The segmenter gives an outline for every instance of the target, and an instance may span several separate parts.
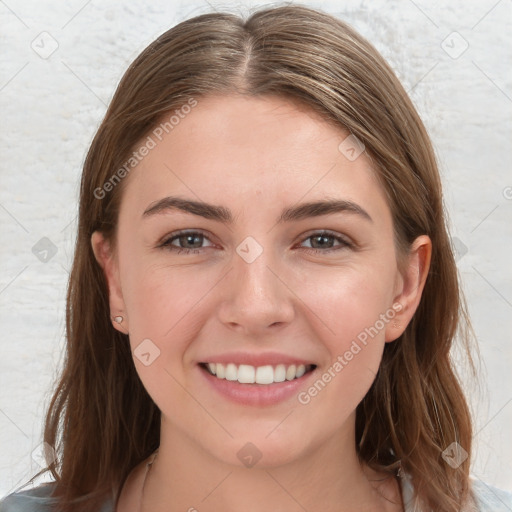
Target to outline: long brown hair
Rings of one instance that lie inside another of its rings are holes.
[[[426,233],[433,243],[431,265],[420,305],[401,338],[386,345],[377,378],[356,411],[356,442],[360,459],[375,469],[395,474],[399,467],[411,477],[419,504],[439,512],[457,512],[470,496],[469,475],[472,432],[470,412],[449,355],[453,340],[458,333],[473,368],[468,342],[470,330],[444,215],[441,184],[433,148],[423,124],[395,74],[373,46],[342,21],[326,13],[299,6],[285,6],[255,11],[247,20],[230,13],[210,13],[188,19],[163,34],[141,53],[124,74],[88,152],[81,181],[78,232],[67,297],[67,347],[63,370],[46,417],[44,439],[58,453],[57,461],[46,461],[57,484],[53,495],[59,498],[59,511],[90,511],[107,498],[118,495],[129,472],[159,446],[160,412],[142,385],[136,371],[127,336],[112,328],[106,280],[91,248],[91,234],[98,229],[114,244],[119,207],[125,180],[119,178],[135,148],[167,114],[211,94],[281,95],[301,102],[362,141],[385,190],[393,218],[397,245],[403,255],[415,238]],[[443,451],[454,441],[470,455],[455,469],[443,459]]]

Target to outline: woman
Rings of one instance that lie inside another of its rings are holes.
[[[78,236],[67,301],[67,361],[46,417],[47,463],[56,482],[8,496],[0,507],[2,511],[37,510],[138,512],[244,510],[428,511],[495,510],[512,505],[512,495],[469,478],[472,430],[467,404],[448,355],[456,332],[468,344],[468,325],[443,212],[441,185],[432,146],[422,123],[400,83],[378,52],[346,24],[324,13],[295,5],[258,11],[245,21],[231,14],[207,14],[185,21],[162,35],[139,56],[124,75],[88,153],[82,177]]]

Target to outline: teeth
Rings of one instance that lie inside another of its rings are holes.
[[[212,372],[212,373],[217,375],[218,378],[225,379],[226,377],[225,373],[225,369],[224,365],[220,364],[213,365],[216,367]]]
[[[279,364],[274,370],[274,382],[283,382],[286,378],[286,368],[284,364]]]
[[[255,382],[259,384],[270,384],[274,382],[274,371],[272,366],[268,365],[266,366],[258,367],[256,370]]]
[[[269,365],[257,367],[243,364],[238,366],[232,363],[226,365],[219,363],[208,363],[206,365],[210,372],[218,378],[243,383],[269,384],[293,380],[293,379],[302,377],[306,372],[314,368],[314,365],[288,365],[280,364],[275,367]]]
[[[226,380],[234,381],[238,379],[238,374],[237,367],[233,364],[231,363],[227,365],[225,372],[225,376]]]
[[[238,368],[237,380],[241,383],[254,383],[255,381],[255,374],[256,372],[255,367],[247,365],[240,365]]]
[[[291,380],[295,378],[296,374],[296,366],[294,365],[292,365],[288,367],[286,371],[286,380],[290,381]]]

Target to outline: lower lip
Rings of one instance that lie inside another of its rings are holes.
[[[316,369],[306,373],[302,377],[293,379],[294,380],[270,384],[243,384],[236,381],[230,381],[226,379],[220,379],[212,375],[203,367],[198,365],[199,370],[204,376],[209,384],[219,393],[229,399],[239,404],[257,406],[265,406],[274,405],[284,401],[293,396],[297,396],[301,388],[305,387],[306,383],[314,373]]]

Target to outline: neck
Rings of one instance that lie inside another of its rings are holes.
[[[150,511],[157,512],[199,511],[204,512],[223,510],[229,512],[239,510],[258,512],[262,510],[287,511],[322,510],[326,512],[346,512],[356,510],[383,511],[382,496],[374,489],[383,482],[373,483],[376,473],[361,465],[356,453],[353,428],[336,437],[326,440],[321,446],[309,449],[302,457],[280,465],[261,467],[257,464],[251,468],[228,464],[213,457],[199,446],[197,442],[175,429],[163,419],[158,454],[151,467],[144,485],[144,505],[140,512]]]

